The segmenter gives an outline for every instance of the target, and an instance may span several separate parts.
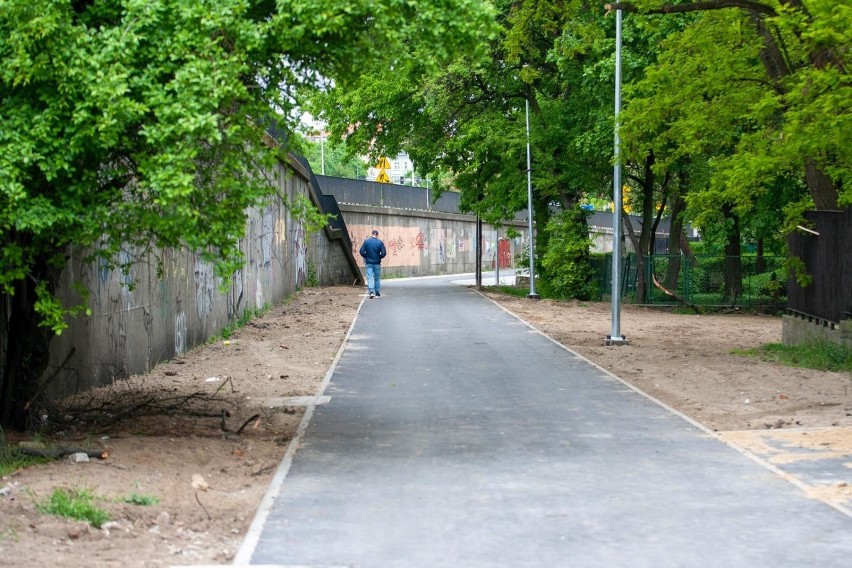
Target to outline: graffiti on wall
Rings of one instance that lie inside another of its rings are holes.
[[[428,239],[420,227],[389,226],[381,228],[379,236],[385,244],[388,254],[382,265],[389,267],[414,267],[423,265],[423,259],[432,258],[432,264],[443,264],[459,260],[461,255],[469,255],[475,251],[476,240],[466,232],[459,234],[454,229],[437,228],[429,229]],[[350,237],[353,248],[353,254],[362,267],[363,261],[359,254],[360,247],[369,236],[374,226],[364,225],[355,225],[350,227]]]
[[[187,343],[187,324],[185,312],[181,311],[175,315],[174,349],[176,355],[181,355],[186,351]]]
[[[216,290],[215,277],[212,264],[205,262],[197,257],[195,261],[194,279],[196,298],[196,305],[199,319],[203,321],[213,310],[214,295]]]
[[[274,254],[275,218],[271,206],[267,206],[263,211],[261,219],[261,245],[262,265],[267,268],[270,266]]]
[[[228,304],[228,315],[229,319],[235,317],[236,314],[240,313],[240,307],[242,303],[244,295],[243,282],[243,270],[239,269],[233,274],[232,281],[232,286],[230,296],[230,301]]]
[[[264,303],[263,287],[259,275],[256,281],[255,298],[255,307],[263,307]]]
[[[511,267],[512,263],[509,239],[505,238],[498,239],[497,253],[497,257],[499,264],[499,268],[507,268]]]
[[[418,232],[414,240],[413,247],[422,252],[427,251],[427,243],[423,236],[422,232]]]
[[[308,248],[307,235],[304,226],[300,223],[294,223],[294,229],[293,244],[294,248],[293,255],[295,265],[294,266],[296,273],[296,286],[300,287],[306,285],[308,274]]]

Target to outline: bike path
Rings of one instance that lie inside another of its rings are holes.
[[[726,444],[700,426],[656,402],[539,333],[476,292],[443,279],[385,280],[381,299],[365,300],[323,393],[331,400],[315,409],[283,462],[234,564],[297,567],[756,567],[849,566],[852,561],[852,518],[805,495],[801,489]]]

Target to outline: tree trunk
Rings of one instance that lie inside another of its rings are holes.
[[[764,252],[764,239],[760,237],[757,241],[755,271],[758,274],[763,274],[766,270],[766,262]]]
[[[817,210],[837,210],[837,203],[838,191],[831,179],[822,169],[818,167],[812,159],[808,159],[805,164],[805,172],[806,182]]]
[[[49,274],[46,263],[42,262],[40,267],[34,267],[33,272],[35,277],[18,281],[14,290],[14,294],[9,297],[9,316],[7,328],[5,362],[0,385],[0,427],[24,431],[28,425],[28,413],[26,405],[38,391],[39,381],[47,367],[49,360],[49,347],[53,332],[48,328],[39,325],[41,320],[34,307],[36,299],[35,283],[38,275]]]
[[[647,276],[649,258],[651,253],[650,246],[652,239],[654,211],[654,186],[655,180],[652,168],[655,162],[654,153],[650,152],[646,157],[641,185],[642,193],[642,222],[637,251],[637,271],[636,302],[641,304],[647,303],[651,281]]]
[[[722,211],[726,221],[726,237],[724,271],[724,277],[725,285],[723,299],[734,304],[742,292],[742,270],[740,225],[738,217],[734,214],[731,204],[723,204]]]
[[[682,214],[685,209],[686,203],[682,196],[677,192],[670,197],[671,225],[668,240],[668,246],[669,258],[667,266],[665,280],[665,285],[668,289],[673,290],[677,288],[681,266],[681,238],[683,230],[683,223]]]
[[[622,223],[626,229],[627,236],[630,241],[634,251],[640,251],[639,238],[634,231],[631,219],[627,211],[622,208]],[[644,265],[641,261],[641,255],[636,252],[637,262],[637,292],[645,279],[641,269]],[[622,287],[627,280],[627,275],[630,269],[625,269],[622,275]],[[614,235],[614,238],[620,238],[620,235]],[[629,262],[629,254],[626,257]],[[638,293],[636,300],[638,303]]]

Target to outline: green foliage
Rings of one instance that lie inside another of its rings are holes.
[[[100,528],[104,523],[110,520],[110,514],[94,504],[95,497],[89,489],[71,490],[55,489],[48,500],[36,503],[36,509],[39,513],[66,517],[87,522],[96,528]]]
[[[305,284],[308,287],[316,287],[319,285],[319,281],[317,271],[315,266],[313,262],[309,260],[307,270],[307,276]]]
[[[839,344],[823,341],[815,341],[799,345],[788,346],[778,343],[770,343],[756,349],[736,350],[732,353],[739,355],[758,357],[765,361],[775,362],[789,366],[840,372],[852,372],[852,350]]]
[[[135,492],[123,498],[123,502],[136,505],[143,506],[150,506],[154,505],[159,504],[160,500],[154,496],[143,494],[139,494]]]
[[[368,166],[361,157],[350,154],[354,150],[349,148],[337,138],[330,137],[322,141],[311,142],[304,140],[301,150],[308,160],[315,174],[352,179],[365,179]],[[324,174],[322,173],[324,163]]]
[[[239,244],[246,231],[246,211],[276,193],[275,182],[265,175],[295,139],[302,102],[310,93],[344,88],[369,68],[390,68],[430,52],[429,62],[437,66],[458,52],[478,52],[477,43],[492,17],[491,3],[478,0],[448,0],[434,3],[393,0],[245,0],[56,2],[51,0],[0,0],[0,292],[13,297],[16,325],[31,327],[12,337],[9,351],[31,359],[26,367],[14,359],[0,398],[0,423],[11,421],[13,400],[27,401],[47,363],[48,330],[32,329],[39,323],[58,333],[86,302],[84,297],[77,308],[61,305],[54,299],[67,255],[87,254],[103,268],[129,270],[133,262],[168,248],[196,251],[223,282],[245,262]],[[326,223],[304,204],[293,203],[295,215],[315,230]],[[274,125],[277,144],[264,134]]]
[[[48,281],[42,281],[37,284],[36,289],[37,298],[34,304],[34,308],[37,313],[41,315],[41,320],[40,325],[51,328],[56,335],[60,335],[64,329],[68,328],[67,318],[76,316],[82,313],[87,315],[91,315],[91,309],[86,306],[84,301],[74,306],[68,308],[64,307],[57,297],[47,290],[49,286]],[[83,298],[88,298],[88,293],[81,289]]]
[[[296,220],[304,225],[308,233],[321,231],[335,215],[321,213],[313,204],[308,197],[302,194],[298,194],[292,199],[288,200],[287,206],[291,214]]]
[[[546,274],[547,278],[542,280],[540,287],[549,296],[564,298],[590,299],[597,292],[597,284],[592,280],[593,272],[590,262],[589,250],[592,244],[588,232],[588,228],[583,220],[584,214],[579,209],[569,212],[564,212],[551,218],[544,230],[547,234],[548,248],[541,257],[542,274]]]
[[[756,15],[740,9],[706,9],[682,15],[633,15],[626,25],[630,27],[638,21],[658,23],[681,21],[682,29],[666,37],[657,50],[657,60],[647,67],[644,77],[625,88],[627,100],[622,132],[628,154],[641,156],[653,149],[659,173],[685,163],[694,169],[689,204],[695,223],[705,229],[717,224],[720,205],[729,204],[746,225],[743,231],[765,239],[796,226],[803,208],[812,208],[819,197],[842,204],[850,202],[850,122],[852,118],[852,87],[848,75],[848,46],[852,37],[852,6],[827,0],[808,1],[807,12],[797,3],[771,3],[777,13]],[[808,162],[829,176],[830,182],[819,184],[814,176],[806,179],[803,165]],[[636,5],[653,8],[651,0],[637,0]]]
[[[786,262],[787,272],[793,276],[800,287],[804,288],[810,285],[813,281],[813,275],[807,272],[807,268],[803,260],[797,257],[789,257]]]
[[[305,93],[360,75],[363,66],[426,45],[437,58],[467,45],[490,13],[489,4],[471,0],[418,4],[393,0],[315,1],[208,0],[190,3],[173,0],[69,4],[43,1],[1,0],[0,13],[0,237],[0,285],[8,294],[24,278],[49,279],[43,260],[62,256],[67,246],[94,247],[96,255],[116,267],[118,251],[128,248],[143,252],[164,247],[185,247],[200,252],[224,277],[243,262],[238,243],[245,230],[245,210],[275,190],[258,171],[276,158],[277,150],[264,143],[263,132],[271,114],[286,132],[292,132],[298,119],[293,110]],[[36,307],[52,328],[59,329],[62,310],[45,298]]]

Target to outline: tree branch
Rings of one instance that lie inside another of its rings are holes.
[[[666,5],[656,8],[641,10],[643,13],[654,14],[665,14],[690,12],[714,10],[732,8],[738,8],[770,16],[776,16],[777,12],[770,6],[754,0],[704,0],[685,4],[671,5]],[[614,2],[603,5],[609,11],[618,10],[622,10],[626,12],[640,12],[640,8],[630,2]]]

